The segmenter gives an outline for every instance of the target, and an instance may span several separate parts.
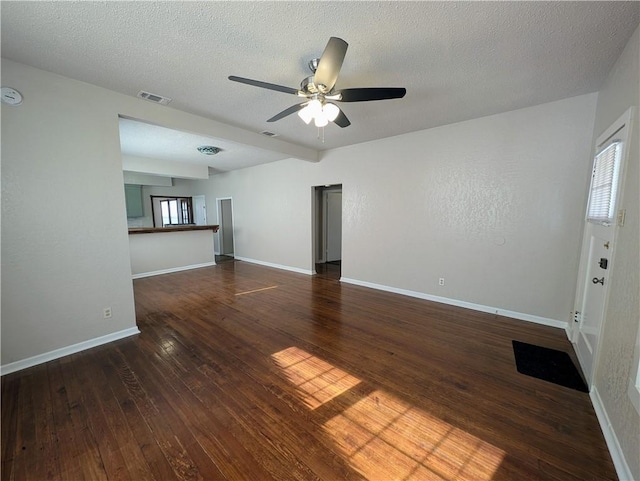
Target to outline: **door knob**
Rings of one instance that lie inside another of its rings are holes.
[[[592,280],[593,283],[596,284],[600,284],[604,285],[604,277],[603,277],[600,279],[599,279],[595,277]]]

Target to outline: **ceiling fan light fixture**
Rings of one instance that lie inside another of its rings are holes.
[[[322,106],[323,108],[321,101],[316,98],[312,100],[311,100],[308,105],[307,107],[311,113],[314,117],[322,112]]]
[[[328,120],[332,122],[336,119],[339,114],[340,110],[335,104],[330,103],[326,103],[323,107],[322,111],[324,115]]]
[[[197,150],[203,154],[208,155],[215,155],[222,151],[223,150],[218,147],[212,146],[203,145],[205,146],[201,146],[197,147]]]
[[[229,80],[261,88],[294,95],[307,99],[307,101],[291,106],[267,120],[267,122],[274,122],[295,113],[308,125],[313,119],[315,125],[320,128],[332,122],[342,129],[352,124],[342,110],[331,102],[356,102],[375,101],[404,98],[406,92],[406,88],[382,87],[349,88],[337,91],[333,91],[346,54],[348,43],[339,37],[330,37],[321,57],[310,61],[309,68],[314,73],[301,81],[299,89],[252,79],[235,76],[228,76]]]
[[[327,125],[329,121],[326,115],[322,112],[321,112],[315,116],[315,126],[321,128],[319,127],[323,127]]]
[[[311,110],[310,111],[309,106],[306,106],[298,112],[298,116],[307,124],[309,124],[313,118],[313,114]]]

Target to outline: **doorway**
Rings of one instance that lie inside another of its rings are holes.
[[[234,241],[233,204],[232,198],[220,198],[216,199],[219,229],[218,232],[219,256],[234,257],[235,250]]]
[[[339,279],[341,275],[342,257],[342,184],[314,186],[314,226],[315,230],[314,243],[314,261],[317,275],[332,278]]]

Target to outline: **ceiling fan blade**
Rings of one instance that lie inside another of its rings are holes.
[[[349,126],[351,123],[344,113],[340,110],[338,115],[334,120],[333,122],[340,127],[344,128]]]
[[[340,101],[345,102],[349,102],[372,101],[403,98],[406,93],[406,88],[353,88],[351,89],[344,89],[336,93],[341,95]]]
[[[266,121],[268,122],[274,122],[294,113],[298,112],[300,110],[308,104],[308,102],[302,102],[304,103],[294,105],[277,114],[271,118]]]
[[[325,86],[318,88],[324,93],[330,92],[336,82],[348,47],[348,43],[341,39],[336,37],[331,37],[329,40],[321,57],[314,76],[314,82],[316,86]]]
[[[267,89],[272,90],[278,91],[295,95],[298,95],[298,90],[293,88],[265,82],[255,80],[241,77],[233,76],[228,77],[229,80],[250,85]]]

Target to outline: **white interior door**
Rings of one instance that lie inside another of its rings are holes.
[[[326,262],[329,262],[341,260],[342,226],[342,191],[329,191],[325,191],[326,207],[326,219],[327,223],[326,228]]]
[[[196,225],[207,225],[206,205],[205,196],[203,195],[192,196],[193,207],[194,213],[194,221]]]

